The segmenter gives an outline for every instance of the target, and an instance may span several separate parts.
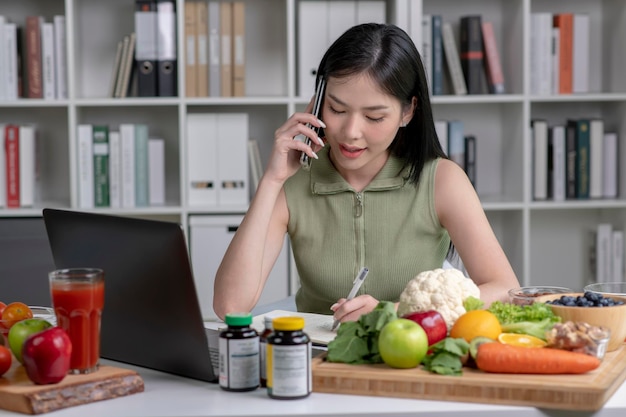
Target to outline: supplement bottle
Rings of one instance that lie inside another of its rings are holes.
[[[263,333],[261,333],[259,341],[260,343],[260,387],[266,387],[266,378],[267,366],[266,368],[267,337],[272,333],[273,329],[272,325],[273,317],[267,314],[264,318],[264,325],[265,327]]]
[[[225,316],[225,322],[228,328],[220,333],[219,338],[219,384],[222,389],[229,391],[248,391],[256,389],[259,385],[260,376],[259,369],[259,337],[257,332],[251,327],[252,317],[250,313],[230,313]]]
[[[296,399],[306,397],[310,395],[312,388],[311,355],[311,342],[307,334],[303,332],[304,324],[304,319],[300,317],[279,317],[272,320],[273,332],[267,337],[267,390],[269,397],[277,399]]]

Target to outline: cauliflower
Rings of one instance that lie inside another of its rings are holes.
[[[438,311],[443,317],[449,330],[457,319],[466,312],[463,302],[469,295],[480,299],[480,290],[472,280],[464,276],[462,272],[456,269],[438,269],[421,272],[407,284],[400,296],[397,312],[400,317],[412,312],[432,310]]]

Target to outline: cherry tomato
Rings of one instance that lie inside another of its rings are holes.
[[[13,302],[8,304],[2,313],[2,320],[4,321],[4,325],[9,328],[19,321],[33,317],[33,314],[30,308],[25,304],[21,302]]]
[[[11,351],[4,346],[0,346],[0,376],[4,375],[4,373],[5,373],[10,369],[12,360]]]
[[[0,318],[2,314],[7,305],[3,302],[0,301]]]

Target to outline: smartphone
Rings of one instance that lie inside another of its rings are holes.
[[[315,117],[319,119],[320,114],[325,91],[326,81],[322,76],[319,81],[316,89],[313,109],[312,113]],[[310,169],[311,160],[309,156],[304,152],[302,152],[300,158],[300,163],[304,169]],[[304,141],[307,145],[311,146],[311,139],[304,135],[299,135],[298,140]],[[320,136],[321,128],[307,124],[308,127],[313,129],[318,137]]]

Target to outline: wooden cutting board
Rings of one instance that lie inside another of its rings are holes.
[[[352,365],[326,362],[324,355],[313,358],[313,392],[410,398],[432,400],[528,406],[542,408],[570,410],[599,410],[626,379],[626,347],[622,346],[618,350],[607,353],[600,367],[586,374],[576,375],[526,375],[492,374],[473,369],[463,368],[463,375],[458,377],[437,375],[420,369],[393,369],[385,365]]]
[[[59,383],[47,385],[36,385],[29,380],[24,367],[15,360],[12,368],[0,378],[0,408],[27,414],[40,414],[77,405],[115,398],[144,391],[144,384],[142,379],[136,372],[126,369],[109,366],[102,366],[94,373],[82,375],[68,375]]]

